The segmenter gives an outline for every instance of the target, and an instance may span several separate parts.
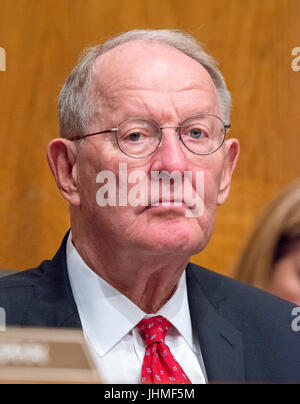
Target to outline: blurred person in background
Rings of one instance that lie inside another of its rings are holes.
[[[234,276],[236,279],[267,291],[300,306],[300,179],[297,179],[284,188],[277,197],[268,204],[259,217],[254,229],[239,258],[234,271]]]

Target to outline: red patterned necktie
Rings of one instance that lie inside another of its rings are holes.
[[[144,319],[136,326],[140,329],[145,341],[146,349],[142,369],[142,377],[141,382],[144,384],[191,384],[191,382],[171,353],[169,348],[165,342],[165,338],[172,325],[168,320],[161,316],[157,316],[146,319]]]

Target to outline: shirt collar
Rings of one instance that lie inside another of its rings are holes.
[[[184,271],[177,286],[175,293],[173,295],[155,315],[160,315],[164,317],[169,320],[186,341],[194,352],[197,352],[196,346],[194,345],[192,327],[188,300],[186,279],[186,275],[185,271]]]
[[[72,236],[70,232],[67,244],[67,267],[74,298],[77,305],[83,328],[86,336],[93,345],[98,355],[103,356],[137,325],[147,314],[143,311],[130,300],[109,284],[87,266],[77,251],[72,242]],[[186,341],[192,349],[196,352],[196,348],[193,342],[193,337],[189,307],[188,302],[185,271],[180,279],[176,291],[166,303],[154,316],[160,315],[169,320]]]

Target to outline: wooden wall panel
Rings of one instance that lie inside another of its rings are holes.
[[[6,48],[7,72],[0,72],[0,232],[0,267],[23,269],[38,264],[41,259],[52,257],[68,225],[68,208],[57,191],[46,164],[45,151],[47,143],[58,134],[56,100],[60,88],[66,76],[75,63],[83,48],[123,31],[135,28],[179,28],[192,33],[219,61],[233,96],[234,104],[231,135],[240,139],[242,151],[233,182],[231,194],[226,204],[218,210],[216,230],[208,248],[193,260],[218,271],[230,274],[230,268],[251,229],[254,218],[267,201],[286,183],[299,176],[299,161],[300,139],[299,134],[300,74],[291,70],[291,50],[300,45],[300,0],[53,0],[0,0],[0,47]]]

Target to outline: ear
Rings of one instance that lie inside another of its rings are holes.
[[[234,171],[238,158],[240,150],[240,146],[237,139],[228,139],[225,144],[225,153],[223,169],[219,192],[217,201],[218,205],[222,205],[224,203],[228,196],[230,188],[232,175]]]
[[[47,149],[47,155],[48,163],[57,185],[63,197],[73,206],[80,206],[80,199],[78,189],[78,185],[76,173],[76,169],[77,151],[74,143],[66,139],[58,138],[50,142]]]

